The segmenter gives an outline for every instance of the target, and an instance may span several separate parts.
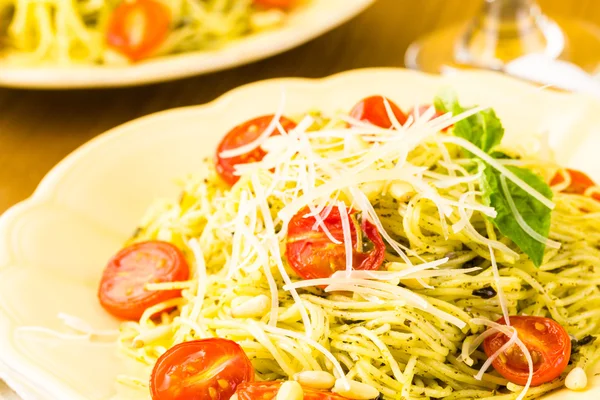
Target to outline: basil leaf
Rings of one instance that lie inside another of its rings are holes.
[[[521,228],[511,210],[510,206],[502,188],[500,178],[501,174],[487,164],[480,182],[483,193],[483,199],[485,204],[494,208],[497,213],[497,217],[491,220],[498,230],[505,236],[511,239],[534,263],[538,267],[542,264],[545,248],[545,243],[541,243],[533,238]],[[512,182],[507,180],[507,187],[519,213],[528,226],[543,237],[547,238],[549,233],[551,220],[551,210]],[[548,199],[552,199],[552,191],[542,178],[529,170],[521,168],[508,166],[508,169]]]
[[[543,261],[545,243],[541,243],[532,237],[518,224],[502,187],[500,179],[501,174],[478,158],[474,158],[485,167],[480,183],[484,202],[496,210],[497,216],[491,220],[498,230],[505,236],[509,238],[539,267]],[[504,135],[503,126],[493,110],[487,109],[479,112],[454,124],[453,134],[467,140],[495,158],[511,158],[505,154],[494,150],[501,142]],[[544,238],[548,237],[551,219],[551,210],[545,206],[514,183],[507,181],[508,190],[518,212],[528,226]],[[435,97],[434,104],[438,112],[451,112],[455,115],[459,115],[468,109],[461,106],[455,93],[449,89]],[[549,186],[538,176],[530,170],[514,167],[507,167],[531,187],[551,200],[552,192]],[[468,156],[475,157],[471,153],[467,152]]]
[[[495,147],[500,144],[504,135],[504,129],[501,122],[492,109],[486,109],[455,123],[453,131],[454,135],[465,139],[472,143],[484,151],[488,153]],[[458,101],[456,95],[453,91],[444,91],[437,96],[434,100],[434,105],[437,111],[444,112],[451,112],[455,115],[458,115],[469,109],[463,108]],[[468,152],[469,156],[473,155]]]
[[[489,155],[491,156],[495,159],[512,159],[514,158],[505,153],[500,151],[494,151]]]

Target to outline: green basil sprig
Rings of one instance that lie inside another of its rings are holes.
[[[511,239],[531,260],[538,268],[542,263],[546,244],[535,239],[519,225],[509,203],[507,195],[504,191],[501,182],[501,173],[478,158],[483,166],[484,170],[480,180],[484,203],[496,210],[497,216],[491,220],[495,227],[505,236]],[[500,144],[504,135],[504,130],[501,122],[492,109],[486,109],[456,123],[452,131],[454,135],[465,139],[472,143],[493,157],[503,153],[495,152],[494,148]],[[508,193],[514,202],[516,209],[527,225],[541,236],[546,239],[549,234],[551,219],[551,210],[521,188],[507,179]],[[552,199],[552,192],[548,184],[538,175],[527,169],[515,167],[506,167],[512,172],[537,191],[549,199]],[[437,111],[448,112],[458,115],[467,110],[460,105],[454,92],[446,91],[436,97],[434,104]],[[468,157],[475,157],[472,153],[467,152]]]

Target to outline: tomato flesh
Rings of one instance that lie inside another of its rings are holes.
[[[538,386],[544,383],[549,382],[558,377],[565,369],[570,358],[571,348],[571,341],[569,335],[563,327],[552,319],[532,316],[510,316],[510,324],[517,330],[519,339],[523,342],[531,354],[533,366],[532,386]],[[529,366],[524,354],[517,345],[513,345],[500,356],[494,360],[492,364],[496,371],[511,382],[520,385],[525,385],[529,376]],[[484,351],[489,358],[510,339],[500,332],[485,339],[484,344]],[[506,324],[503,317],[497,323]]]
[[[244,383],[239,386],[236,392],[238,396],[238,400],[271,400],[275,399],[280,388],[283,382],[279,381],[272,381],[268,382],[258,382]],[[303,387],[304,400],[347,400],[347,398],[336,394],[329,391],[313,389],[314,388]]]
[[[98,293],[98,297],[101,304],[109,313],[120,318],[132,320],[138,320],[147,308],[169,299],[181,296],[181,290],[157,291],[147,291],[144,286],[148,283],[183,281],[189,279],[189,267],[182,252],[176,247],[168,242],[156,241],[148,241],[134,244],[121,250],[111,258],[104,270]]]
[[[296,214],[289,222],[286,243],[286,249],[287,259],[292,269],[300,276],[305,279],[327,278],[337,271],[346,269],[346,254],[341,216],[338,207],[333,207],[323,222],[332,236],[342,244],[333,243],[320,225],[315,227],[317,219],[313,216],[306,217],[310,212],[309,208],[305,207]],[[352,253],[353,269],[358,270],[376,270],[381,266],[385,255],[385,245],[375,225],[365,219],[360,225],[356,220],[356,211],[347,209],[352,239]],[[361,245],[358,249],[357,224],[360,231]]]
[[[265,8],[273,8],[288,9],[293,8],[296,4],[297,0],[254,0],[254,4],[260,7]]]
[[[586,174],[580,171],[572,169],[566,169],[566,172],[569,174],[571,181],[568,187],[562,191],[565,193],[576,194],[584,195],[588,188],[596,186],[596,183]],[[553,186],[564,182],[564,178],[561,173],[557,173],[551,181],[550,185]],[[600,193],[594,193],[592,196],[594,199],[600,201]]]
[[[245,122],[235,127],[225,135],[218,146],[216,154],[216,169],[221,178],[231,186],[239,180],[239,176],[234,175],[235,169],[235,165],[261,161],[267,153],[263,149],[259,147],[247,153],[237,156],[229,158],[224,158],[220,156],[221,152],[234,149],[246,144],[250,143],[258,138],[266,129],[274,118],[274,115],[265,115]],[[292,129],[297,125],[287,118],[282,116],[279,121],[286,132]],[[276,128],[270,136],[278,135],[279,131]]]
[[[170,10],[158,0],[136,0],[121,2],[114,10],[109,18],[106,36],[107,44],[133,61],[137,61],[151,55],[167,37],[171,21]]]
[[[371,96],[363,99],[354,106],[350,112],[351,117],[358,120],[368,122],[379,127],[387,129],[392,128],[393,125],[390,119],[384,103],[384,96]],[[396,119],[401,125],[405,123],[407,119],[407,117],[394,102],[386,98],[393,113]]]
[[[238,344],[228,339],[216,338],[211,338],[181,343],[171,348],[159,358],[153,369],[150,381],[152,400],[228,400],[235,392],[238,386],[245,382],[251,382],[254,378],[254,370],[252,364],[243,350]]]

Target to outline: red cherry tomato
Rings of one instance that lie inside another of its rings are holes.
[[[432,106],[433,105],[424,104],[411,109],[408,114],[408,115],[412,115],[414,120],[422,119],[423,114],[425,114]],[[435,113],[429,120],[432,120],[444,115],[444,113],[437,111]],[[446,127],[441,131],[443,132],[447,131],[450,127]]]
[[[148,241],[134,244],[119,251],[108,263],[104,270],[99,289],[98,295],[101,305],[111,314],[124,319],[137,320],[147,308],[169,299],[179,297],[181,290],[157,291],[147,291],[144,286],[148,283],[183,281],[189,279],[189,267],[183,255],[179,249],[170,243],[159,241]]]
[[[596,186],[596,183],[586,174],[580,171],[572,169],[566,169],[571,179],[570,185],[565,189],[564,188],[563,192],[573,194],[578,194],[583,195],[588,188]],[[551,181],[550,185],[553,186],[558,184],[564,182],[563,174],[557,173]],[[600,201],[600,193],[594,193],[592,196],[594,199]]]
[[[335,272],[346,268],[346,255],[342,222],[338,208],[334,207],[329,214],[323,221],[329,232],[334,238],[343,243],[339,244],[332,242],[320,225],[313,230],[316,222],[315,217],[304,217],[311,212],[306,206],[296,214],[289,222],[286,243],[287,259],[292,269],[300,276],[305,279],[327,278]],[[376,270],[381,266],[385,255],[385,245],[375,225],[365,220],[359,227],[362,245],[358,248],[357,232],[356,211],[348,209],[352,239],[353,256],[352,254],[353,270]]]
[[[167,37],[171,21],[170,10],[158,0],[133,0],[121,2],[114,10],[109,18],[106,36],[108,45],[126,56],[133,62],[150,56]]]
[[[563,327],[552,319],[532,316],[510,316],[510,323],[518,332],[518,336],[525,345],[531,354],[533,363],[533,369],[532,386],[538,386],[544,383],[549,382],[558,377],[565,369],[569,361],[571,350],[571,341],[569,335]],[[523,353],[517,345],[513,345],[501,356],[495,359],[492,365],[503,377],[518,385],[525,385],[529,376],[528,363]],[[486,355],[490,357],[510,339],[500,332],[485,339],[484,348]],[[497,323],[506,324],[503,317]]]
[[[388,129],[392,127],[392,123],[389,117],[383,100],[384,96],[370,96],[362,100],[355,105],[350,112],[350,116],[355,119],[371,123],[382,128]],[[400,124],[404,124],[408,118],[393,101],[387,99],[394,115]]]
[[[234,175],[235,165],[253,162],[257,162],[263,159],[266,154],[264,150],[259,147],[245,154],[239,156],[228,158],[222,158],[219,154],[225,150],[230,150],[252,142],[262,134],[271,122],[274,117],[273,115],[265,115],[245,122],[235,127],[225,135],[218,147],[216,153],[216,170],[223,180],[232,185],[239,180],[239,176]],[[285,117],[281,117],[279,122],[286,131],[293,129],[297,124]],[[272,135],[279,135],[277,128]]]
[[[243,350],[238,344],[228,339],[216,338],[211,338],[181,343],[171,348],[159,358],[152,371],[150,382],[152,400],[229,400],[241,383],[254,381],[254,370],[252,364]]]
[[[238,396],[238,400],[271,400],[275,399],[280,388],[283,382],[279,381],[272,381],[268,382],[258,382],[244,383],[238,386],[236,393]],[[306,387],[303,387],[304,400],[347,400],[347,398],[328,391],[314,389]]]
[[[297,0],[254,0],[254,4],[260,7],[267,8],[273,8],[288,9],[293,8],[296,4]]]

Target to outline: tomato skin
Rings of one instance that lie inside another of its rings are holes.
[[[519,338],[531,353],[534,364],[534,372],[531,385],[537,386],[555,379],[563,372],[569,362],[571,350],[571,341],[567,332],[560,324],[549,318],[530,316],[510,316],[510,325],[517,329]],[[517,346],[513,345],[504,355],[504,362],[501,357],[496,358],[492,364],[498,373],[513,383],[520,385],[525,385],[529,377],[527,361]],[[489,358],[510,339],[500,332],[485,339],[484,344],[484,351]],[[505,324],[504,318],[500,318],[497,322],[501,324]]]
[[[346,268],[344,238],[340,213],[338,207],[333,207],[330,213],[323,221],[325,225],[333,237],[343,243],[337,244],[332,242],[320,226],[313,230],[316,220],[315,216],[305,217],[311,211],[306,206],[289,221],[286,242],[286,252],[289,265],[298,275],[305,279],[327,278],[335,272]],[[385,254],[385,244],[375,225],[367,221],[363,221],[361,229],[363,233],[363,243],[367,238],[373,246],[368,252],[357,251],[357,230],[351,219],[357,212],[348,208],[353,248],[353,270],[377,270],[383,262]]]
[[[298,0],[254,0],[254,5],[264,8],[273,8],[288,9],[292,8],[296,5],[297,1]]]
[[[231,150],[251,142],[260,136],[266,129],[274,117],[274,115],[265,115],[247,121],[235,127],[224,136],[219,145],[216,152],[216,169],[221,178],[230,185],[234,184],[239,180],[239,176],[234,175],[235,165],[253,162],[257,162],[263,159],[266,153],[263,149],[259,147],[247,153],[235,157],[227,158],[222,158],[219,154],[225,150]],[[282,116],[279,121],[283,128],[287,131],[295,128],[296,124],[288,118]],[[277,128],[270,136],[279,135]]]
[[[106,40],[109,46],[128,57],[131,61],[138,61],[151,55],[165,39],[169,32],[171,17],[169,9],[163,4],[156,0],[134,0],[132,1],[123,1],[115,8],[110,16],[106,33]]]
[[[351,117],[358,120],[368,122],[379,127],[387,129],[392,128],[392,123],[389,117],[383,100],[385,97],[378,95],[365,98],[360,101],[354,106],[350,112]],[[407,117],[394,102],[386,98],[394,115],[400,124],[402,125],[406,122]]]
[[[566,169],[566,171],[569,175],[571,179],[570,185],[565,189],[563,191],[564,193],[584,195],[588,188],[596,186],[596,184],[588,175],[583,172],[577,170],[571,169]],[[565,181],[561,173],[557,173],[551,180],[550,185],[553,186]],[[600,194],[595,192],[592,196],[594,199],[600,201]]]
[[[238,386],[236,393],[238,396],[238,400],[271,400],[275,399],[280,388],[283,382],[279,381],[271,381],[267,382],[260,382],[244,383]],[[314,389],[303,386],[304,400],[347,400],[347,398],[328,391]]]
[[[189,279],[189,267],[182,252],[176,247],[168,242],[158,241],[147,241],[133,244],[121,250],[110,259],[103,273],[98,292],[98,297],[101,304],[108,312],[117,317],[130,320],[138,320],[147,308],[173,298],[180,297],[182,290],[158,291],[147,291],[144,286],[148,283],[183,281]]]
[[[254,370],[252,364],[243,350],[238,344],[231,340],[219,338],[205,339],[181,343],[171,348],[159,358],[153,369],[150,380],[151,395],[153,400],[228,400],[235,392],[238,386],[245,382],[252,382],[254,378]]]

